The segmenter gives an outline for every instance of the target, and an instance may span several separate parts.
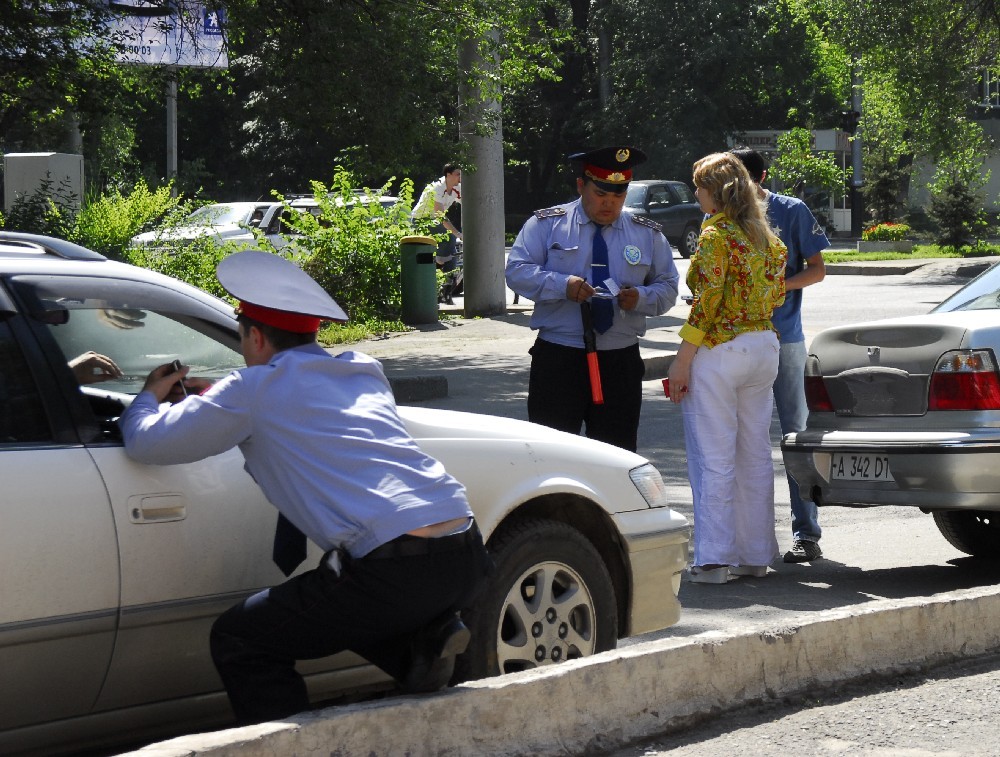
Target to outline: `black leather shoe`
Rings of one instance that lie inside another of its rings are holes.
[[[451,613],[436,620],[419,632],[412,642],[412,657],[410,667],[401,683],[401,688],[408,693],[422,693],[438,691],[448,685],[454,671],[455,657],[465,651],[471,637],[471,633],[457,613]]]

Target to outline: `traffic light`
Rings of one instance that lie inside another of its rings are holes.
[[[861,115],[859,111],[853,110],[841,111],[842,120],[841,129],[851,135],[854,135],[857,131]]]

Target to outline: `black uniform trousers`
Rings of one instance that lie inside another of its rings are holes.
[[[558,345],[538,338],[529,351],[532,357],[529,381],[528,414],[530,421],[578,435],[585,424],[585,436],[636,452],[642,393],[642,381],[645,370],[638,344],[621,349],[598,351],[598,357],[604,402],[601,406],[593,404],[585,349]]]
[[[418,632],[441,615],[467,607],[479,591],[492,564],[475,523],[466,533],[431,540],[403,535],[359,559],[346,559],[339,574],[329,566],[326,555],[319,567],[252,596],[223,613],[214,623],[211,634],[211,653],[239,723],[247,724],[283,718],[308,709],[306,684],[295,668],[296,660],[315,659],[350,649],[398,680],[404,677],[411,662],[410,643]],[[416,555],[427,547],[433,551]]]

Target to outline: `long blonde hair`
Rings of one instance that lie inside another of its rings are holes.
[[[780,240],[767,221],[765,201],[759,197],[756,184],[741,161],[730,153],[712,153],[695,162],[693,168],[693,179],[696,186],[707,191],[712,199],[712,203],[716,211],[722,212],[741,229],[755,247],[763,251]]]

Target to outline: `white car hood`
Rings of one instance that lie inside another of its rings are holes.
[[[578,463],[590,458],[600,461],[600,465],[629,469],[648,462],[646,458],[626,450],[581,436],[571,434],[526,421],[474,413],[405,406],[399,406],[399,412],[410,433],[416,440],[435,439],[475,440],[479,442],[498,441],[521,441],[544,447],[554,446],[559,448],[561,456],[574,459]]]

